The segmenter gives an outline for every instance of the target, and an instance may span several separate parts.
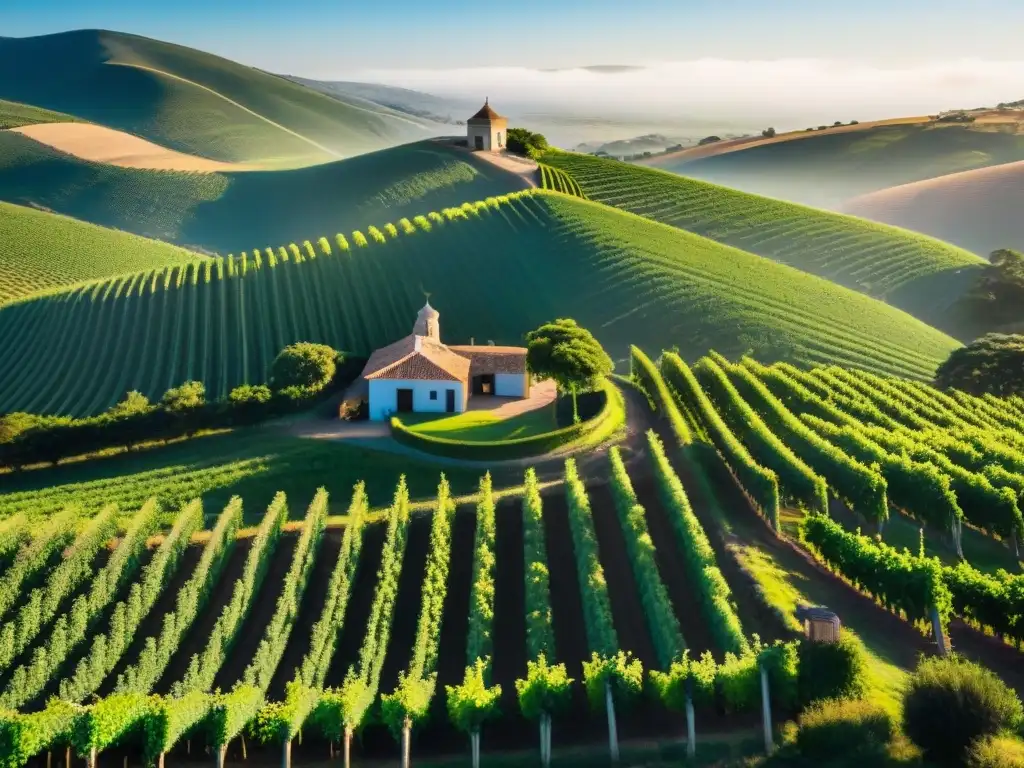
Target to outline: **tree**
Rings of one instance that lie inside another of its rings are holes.
[[[593,335],[574,320],[566,318],[546,323],[526,335],[527,347],[527,366],[531,373],[553,379],[562,391],[572,393],[574,420],[578,422],[577,392],[592,389],[600,378],[613,371],[613,362]]]
[[[339,363],[343,361],[343,356],[328,345],[305,342],[300,342],[288,346],[276,357],[272,365],[270,382],[273,390],[277,392],[294,387],[299,388],[309,394],[314,394],[321,391],[333,380]]]
[[[205,406],[206,402],[205,385],[199,381],[187,381],[178,387],[167,389],[160,403],[167,412],[176,415],[185,415]]]
[[[1024,335],[987,334],[968,345],[954,350],[937,370],[935,382],[939,388],[953,387],[974,394],[990,393],[1000,396],[1024,393]]]
[[[112,419],[119,419],[144,413],[150,411],[153,407],[147,397],[141,393],[133,390],[127,393],[123,399],[109,409],[105,414]]]
[[[772,138],[776,136],[776,131],[774,127],[770,127],[762,131],[762,137],[767,138]]]
[[[506,147],[511,152],[536,159],[549,149],[548,141],[543,134],[532,132],[524,128],[511,128],[507,130]]]

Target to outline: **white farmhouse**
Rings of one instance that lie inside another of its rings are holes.
[[[370,420],[384,420],[396,413],[460,413],[466,411],[470,395],[528,398],[530,384],[526,364],[526,348],[509,346],[445,345],[440,340],[439,314],[428,302],[418,313],[412,334],[372,353],[361,375],[367,384],[369,416]]]
[[[469,150],[497,152],[505,149],[507,138],[507,130],[508,120],[499,114],[489,106],[489,99],[485,99],[485,105],[467,121],[467,136]]]

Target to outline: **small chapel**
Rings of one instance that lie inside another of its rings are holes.
[[[474,395],[520,398],[529,397],[530,380],[526,362],[526,347],[483,345],[446,345],[441,341],[439,314],[428,302],[419,311],[410,335],[372,353],[361,374],[368,393],[368,415],[370,420],[384,420],[397,413],[463,413],[467,408],[470,397]]]
[[[467,138],[469,150],[480,151],[498,152],[505,149],[507,138],[507,130],[508,120],[496,112],[489,104],[489,98],[487,98],[482,108],[475,114],[467,120]]]

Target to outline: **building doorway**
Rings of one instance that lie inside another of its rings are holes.
[[[455,412],[455,390],[449,389],[446,392],[446,412],[451,413]]]
[[[484,144],[483,137],[479,135],[474,137],[474,144],[476,150],[484,150]]]
[[[477,376],[473,377],[473,394],[478,395],[494,395],[495,391],[495,374],[482,374]]]
[[[396,389],[397,401],[397,412],[413,412],[413,389]]]

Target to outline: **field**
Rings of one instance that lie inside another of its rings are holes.
[[[427,290],[444,317],[445,336],[452,342],[518,343],[525,332],[555,316],[571,316],[594,331],[615,358],[623,359],[632,339],[660,347],[678,343],[683,354],[695,358],[712,346],[734,356],[751,350],[763,359],[839,363],[926,379],[956,345],[952,339],[889,306],[810,275],[643,218],[561,194],[540,192],[515,195],[337,236],[335,230],[309,232],[302,245],[266,243],[272,247],[186,268],[169,268],[93,283],[0,309],[0,332],[10,364],[0,375],[0,409],[87,415],[106,409],[133,388],[155,397],[184,380],[202,379],[211,398],[222,398],[237,384],[264,382],[272,359],[287,344],[302,340],[326,343],[362,356],[406,334]],[[76,370],[74,380],[57,372]]]
[[[1024,159],[1024,134],[1021,130],[1021,112],[992,113],[970,125],[932,122],[916,125],[886,125],[842,132],[824,131],[805,134],[805,138],[767,143],[692,161],[681,158],[653,159],[650,164],[661,169],[755,193],[835,210],[850,198],[885,188],[950,174]]]
[[[58,215],[0,202],[0,304],[41,290],[52,289],[83,281],[174,264],[184,265],[201,261],[203,257],[175,246],[96,226]]]
[[[130,134],[103,126],[78,122],[52,122],[29,125],[11,130],[60,152],[88,162],[109,164],[120,167],[191,172],[206,172],[240,170],[244,166],[211,160],[170,150]]]
[[[998,248],[1024,249],[1024,222],[1020,220],[1018,201],[1024,188],[1024,161],[1020,161],[957,173],[885,189],[849,200],[843,206],[844,211],[853,215],[909,229],[942,239],[985,256]]]
[[[71,122],[75,119],[68,115],[43,109],[29,105],[0,99],[0,130],[32,125],[59,122]]]
[[[85,30],[38,37],[0,39],[0,97],[70,114],[76,117],[130,133],[178,151],[220,161],[263,163],[280,168],[328,161],[442,133],[434,124],[367,103],[346,103],[285,79],[199,51],[132,35],[106,31]],[[35,65],[46,60],[46,68]]]
[[[403,418],[403,422],[413,431],[424,435],[476,442],[498,441],[528,437],[552,431],[558,427],[555,415],[555,405],[553,404],[509,418],[500,418],[488,411],[471,411],[455,416],[412,415]]]
[[[356,760],[394,756],[403,717],[413,724],[417,758],[460,751],[465,740],[444,707],[477,670],[482,686],[502,685],[495,720],[483,730],[485,751],[518,748],[537,737],[528,720],[545,721],[545,710],[521,712],[515,688],[542,654],[575,680],[565,688],[545,677],[566,706],[555,715],[555,744],[600,743],[605,713],[587,711],[584,661],[626,650],[649,672],[668,669],[685,647],[694,658],[708,652],[718,691],[714,703],[698,700],[698,736],[725,731],[739,743],[759,725],[758,654],[752,636],[789,641],[800,635],[793,611],[800,600],[829,605],[840,614],[845,632],[866,654],[867,697],[895,711],[918,654],[933,655],[928,610],[939,604],[943,628],[960,653],[991,668],[1018,690],[1024,687],[1020,651],[1006,644],[1024,637],[1014,596],[1021,564],[1010,564],[1013,575],[970,561],[955,567],[907,553],[888,554],[877,540],[853,535],[851,525],[871,525],[879,513],[870,474],[885,476],[893,516],[928,516],[927,546],[948,557],[940,516],[956,509],[964,515],[964,538],[988,537],[976,527],[991,509],[964,478],[976,474],[961,444],[971,444],[990,475],[1020,498],[1024,417],[1013,406],[831,366],[803,372],[785,365],[729,364],[712,355],[690,369],[671,354],[634,381],[670,394],[657,408],[685,419],[679,444],[635,392],[628,397],[634,427],[653,419],[657,429],[589,460],[584,474],[568,461],[556,482],[542,490],[533,471],[510,470],[492,484],[458,471],[450,489],[424,466],[410,465],[409,486],[368,462],[332,476],[349,458],[314,469],[333,480],[328,492],[299,489],[316,476],[265,475],[261,483],[204,491],[202,508],[142,480],[138,496],[80,495],[78,513],[43,512],[28,533],[17,516],[5,523],[5,548],[19,547],[18,578],[62,598],[43,605],[83,601],[89,636],[74,628],[56,606],[39,616],[26,608],[26,588],[4,597],[13,646],[0,644],[0,702],[22,713],[0,712],[0,728],[21,760],[70,742],[77,754],[132,762],[209,747],[266,761],[286,747],[298,761],[321,759],[343,741]],[[629,742],[679,732],[684,725],[669,693],[617,711],[619,737]],[[837,510],[832,518],[795,509],[792,464],[803,460],[825,479]],[[935,470],[954,484],[944,509],[912,484]],[[775,510],[763,488],[746,482],[754,465],[775,483]],[[174,462],[165,451],[195,450],[194,444],[150,452],[150,461]],[[901,441],[914,461],[900,461],[883,440]],[[768,431],[788,452],[765,452]],[[349,486],[359,471],[371,472],[366,488]],[[122,607],[130,591],[140,609],[128,616]],[[269,492],[275,479],[287,484],[288,495]],[[417,695],[398,685],[404,676],[417,683]],[[27,472],[45,477],[83,467]],[[103,730],[82,727],[91,718],[108,724]],[[344,733],[367,726],[351,745]],[[217,439],[253,443],[243,433]],[[120,500],[125,518],[104,505]],[[145,502],[148,486],[162,503]],[[224,453],[225,442],[203,452]],[[872,451],[876,464],[858,463]],[[102,546],[120,529],[114,547]]]
[[[589,199],[617,207],[774,260],[833,281],[857,291],[880,298],[932,324],[941,322],[948,306],[974,280],[974,272],[983,262],[973,254],[931,238],[854,218],[737,191],[651,169],[579,154],[552,152],[544,161],[571,174]]]
[[[87,162],[63,154],[13,132],[0,132],[0,200],[43,208],[97,224],[169,242],[208,253],[229,252],[304,239],[314,233],[345,231],[377,219],[388,220],[520,189],[526,185],[522,178],[447,145],[431,142],[414,143],[335,162],[294,170],[199,173],[141,170]]]

